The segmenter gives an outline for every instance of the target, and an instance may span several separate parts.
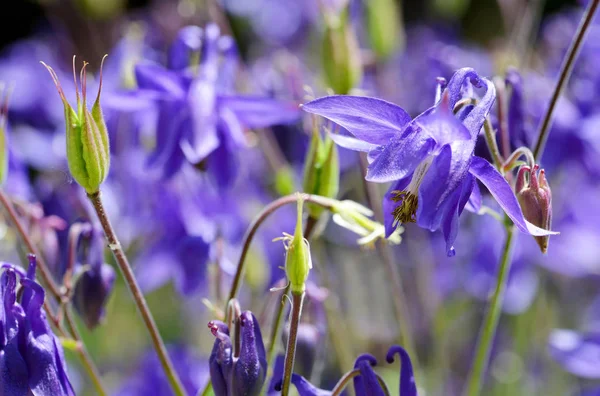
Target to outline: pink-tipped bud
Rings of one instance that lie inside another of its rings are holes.
[[[527,220],[533,224],[543,229],[550,230],[552,218],[552,199],[551,190],[545,176],[545,172],[543,169],[539,170],[539,165],[536,164],[532,170],[527,166],[522,166],[519,170],[516,182],[516,195],[521,206],[524,215]],[[549,236],[534,236],[542,252],[546,253],[549,241]]]

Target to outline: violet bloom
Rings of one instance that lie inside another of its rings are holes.
[[[580,377],[597,379],[600,378],[600,332],[596,331],[595,332],[581,333],[576,331],[564,329],[555,329],[550,333],[548,345],[550,354],[554,360],[558,362],[565,370]]]
[[[243,128],[258,128],[294,122],[299,118],[299,111],[293,103],[287,103],[264,97],[228,94],[232,89],[233,76],[220,76],[220,68],[232,70],[226,66],[235,55],[235,48],[231,38],[221,36],[217,26],[211,23],[203,30],[201,40],[202,46],[200,61],[196,72],[193,67],[177,71],[169,70],[157,64],[141,63],[136,66],[136,77],[140,96],[152,98],[158,106],[156,149],[149,159],[150,166],[160,169],[163,177],[169,177],[177,172],[185,161],[206,170],[217,186],[224,188],[230,187],[236,179],[238,168],[237,152],[247,146]],[[192,39],[186,34],[179,39],[185,39],[191,52],[195,51]],[[180,49],[174,52],[176,59],[182,58]],[[225,59],[221,63],[221,54]],[[180,68],[179,59],[176,63]],[[181,44],[174,43],[179,48]]]
[[[305,111],[323,116],[344,128],[354,136],[331,135],[335,142],[342,146],[353,150],[367,152],[370,163],[366,177],[369,182],[393,182],[384,199],[386,235],[390,236],[400,223],[415,222],[421,227],[434,231],[441,230],[445,238],[447,255],[454,255],[454,244],[458,231],[458,218],[466,206],[476,211],[481,202],[481,196],[476,182],[477,178],[485,185],[506,213],[521,231],[534,235],[549,235],[553,232],[538,228],[524,219],[521,209],[511,187],[500,173],[487,161],[474,155],[474,148],[482,126],[495,99],[495,88],[490,81],[479,76],[473,69],[464,68],[457,71],[442,92],[442,81],[438,87],[435,105],[413,119],[401,108],[391,103],[375,98],[338,95],[321,98],[303,105]],[[455,116],[453,110],[458,102],[465,97],[464,93],[470,82],[474,87],[485,88],[485,93],[476,106],[464,106]]]
[[[129,377],[125,383],[116,394],[118,396],[144,396],[148,395],[165,396],[174,395],[168,379],[158,358],[154,351],[149,351],[142,358],[135,372]],[[175,369],[187,394],[194,395],[201,390],[208,379],[209,374],[208,372],[206,358],[200,356],[192,349],[183,345],[173,345],[167,347],[168,352]]]
[[[0,306],[0,395],[26,396],[30,394],[43,395],[72,396],[74,392],[67,376],[66,365],[61,344],[51,330],[43,308],[45,293],[41,285],[35,282],[36,256],[29,255],[30,264],[27,273],[10,264],[2,264],[4,271],[0,277],[0,295],[2,299]],[[17,299],[17,278],[20,278],[22,292]]]
[[[371,354],[363,354],[356,359],[354,369],[359,370],[359,374],[353,378],[354,389],[357,395],[361,395],[382,396],[386,394],[383,387],[383,381],[372,368],[377,365],[377,360]],[[389,348],[386,358],[388,363],[393,363],[395,354],[400,355],[400,373],[399,396],[417,396],[417,390],[415,382],[412,364],[409,355],[402,347],[396,345]],[[295,386],[300,396],[328,396],[333,395],[331,391],[320,389],[313,385],[303,377],[297,374],[293,374],[291,381]],[[275,387],[276,390],[280,390],[281,384],[280,380]]]
[[[210,374],[214,392],[216,396],[238,395],[243,396],[255,396],[259,395],[266,376],[267,365],[266,354],[258,322],[253,314],[249,311],[245,311],[236,319],[239,323],[238,339],[235,343],[238,350],[234,350],[233,345],[227,325],[219,321],[210,321],[209,327],[216,338],[209,360]]]
[[[116,275],[112,266],[104,262],[104,236],[101,230],[90,227],[82,233],[80,243],[79,241],[80,252],[78,260],[81,267],[77,269],[83,271],[76,284],[73,297],[73,302],[76,310],[81,317],[88,328],[92,329],[99,325],[104,317],[105,313],[105,306],[112,291]]]

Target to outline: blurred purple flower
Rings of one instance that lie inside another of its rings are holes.
[[[299,117],[299,112],[294,104],[257,96],[242,96],[226,94],[233,87],[225,87],[219,84],[220,53],[231,53],[231,48],[222,48],[223,42],[231,47],[233,43],[229,38],[221,37],[217,26],[210,24],[203,30],[201,58],[197,74],[194,78],[185,72],[168,70],[157,64],[141,63],[136,66],[136,77],[139,89],[138,95],[152,98],[158,106],[157,134],[155,151],[149,159],[149,166],[159,168],[163,177],[170,177],[178,171],[185,160],[201,168],[205,169],[219,187],[224,188],[230,187],[235,181],[238,171],[237,152],[247,145],[243,127],[255,128],[266,127],[271,125],[295,122]],[[234,81],[228,77],[226,81]]]
[[[600,378],[600,333],[580,333],[575,331],[564,329],[555,329],[550,334],[548,343],[550,355],[556,361],[567,371],[578,376],[586,378]]]
[[[147,353],[141,360],[136,371],[128,379],[116,394],[119,396],[144,396],[148,395],[165,396],[169,396],[174,395],[170,385],[156,354],[152,351]],[[201,357],[193,350],[183,345],[167,346],[169,355],[174,365],[175,370],[178,374],[184,388],[188,394],[195,395],[207,383],[209,375],[206,358]]]

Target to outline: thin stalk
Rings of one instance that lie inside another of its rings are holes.
[[[168,378],[170,384],[174,392],[178,396],[182,396],[186,394],[181,382],[175,370],[168,354],[153,317],[148,307],[142,292],[136,280],[130,265],[107,215],[102,202],[100,191],[87,195],[95,210],[103,229],[109,245],[129,289],[151,337],[153,345],[157,353],[162,366]]]
[[[498,132],[500,136],[501,152],[503,157],[506,158],[510,155],[510,139],[507,122],[507,107],[506,85],[503,78],[495,77],[493,81],[496,91],[498,115]]]
[[[392,299],[396,320],[399,326],[400,332],[400,341],[411,357],[415,368],[419,367],[419,360],[416,351],[415,342],[412,335],[412,330],[408,320],[409,316],[409,311],[406,305],[407,300],[404,291],[398,267],[394,261],[392,252],[389,245],[386,241],[377,241],[376,246],[380,256],[384,264],[391,287]],[[369,206],[373,209],[375,220],[384,225],[384,215],[382,211],[381,204],[382,198],[375,184],[367,182],[364,177],[367,167],[367,160],[365,155],[361,153],[360,158],[360,162],[365,192]]]
[[[494,293],[486,314],[477,343],[474,361],[468,380],[464,395],[469,396],[478,396],[481,391],[483,383],[483,379],[489,360],[492,342],[494,338],[499,321],[502,306],[507,285],[508,273],[509,275],[512,260],[511,259],[515,233],[514,226],[507,226],[507,233],[502,255]]]
[[[487,145],[492,157],[494,165],[497,170],[501,171],[504,161],[500,152],[496,141],[496,137],[490,120],[488,116],[484,123],[484,134]]]
[[[36,256],[37,266],[47,287],[58,303],[62,301],[62,296],[56,284],[53,280],[43,257],[27,233],[10,200],[2,190],[0,190],[0,201],[3,206],[9,215],[23,242],[29,251]],[[66,320],[72,337],[78,344],[78,351],[82,364],[90,376],[99,395],[103,396],[107,394],[101,382],[101,378],[99,372],[87,350],[78,332],[73,324],[71,316],[67,310]],[[65,332],[61,325],[60,321],[56,318],[52,312],[47,299],[45,299],[43,304],[48,316],[51,320],[58,331],[62,334],[66,336]]]
[[[299,194],[295,193],[282,197],[272,202],[263,209],[257,216],[249,227],[244,237],[242,249],[228,298],[228,301],[236,297],[240,286],[245,264],[245,259],[249,250],[253,238],[261,224],[274,212],[279,208],[288,204],[294,203],[301,197],[306,202],[314,203],[327,209],[331,209],[332,205],[328,203],[333,201],[328,199],[327,198],[308,194]]]
[[[0,202],[5,209],[18,232],[28,251],[34,254],[37,259],[37,267],[44,283],[48,291],[60,301],[61,294],[60,291],[39,251],[37,249],[29,237],[25,229],[16,212],[12,203],[6,194],[0,189]]]
[[[587,32],[599,4],[600,0],[591,0],[588,5],[584,15],[581,20],[577,30],[561,66],[559,77],[556,83],[548,108],[540,125],[538,136],[533,153],[536,160],[540,160],[547,140],[552,122],[552,117],[554,110],[559,98],[571,75],[573,67],[585,38]]]
[[[93,383],[98,395],[103,396],[108,395],[102,384],[100,374],[86,348],[85,348],[78,330],[76,326],[70,309],[68,307],[65,312],[65,319],[70,332],[77,343],[77,351],[83,366]]]
[[[300,321],[305,293],[296,293],[292,292],[292,309],[290,317],[290,327],[284,365],[284,372],[282,388],[282,396],[288,396],[290,388],[291,380],[295,358],[298,328]]]
[[[281,326],[283,321],[285,306],[285,299],[290,287],[288,283],[281,295],[281,300],[277,307],[276,313],[271,326],[271,330],[268,347],[267,354],[267,363],[270,365],[265,383],[267,387],[273,374],[273,366],[275,362],[275,355],[277,350],[276,346],[279,335],[281,330]]]

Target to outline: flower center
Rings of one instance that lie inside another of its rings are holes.
[[[395,206],[392,212],[394,219],[394,226],[400,223],[412,223],[416,222],[416,212],[418,208],[418,190],[425,176],[431,165],[434,156],[429,156],[415,169],[411,181],[405,190],[395,190],[391,192],[391,200],[400,204]]]

